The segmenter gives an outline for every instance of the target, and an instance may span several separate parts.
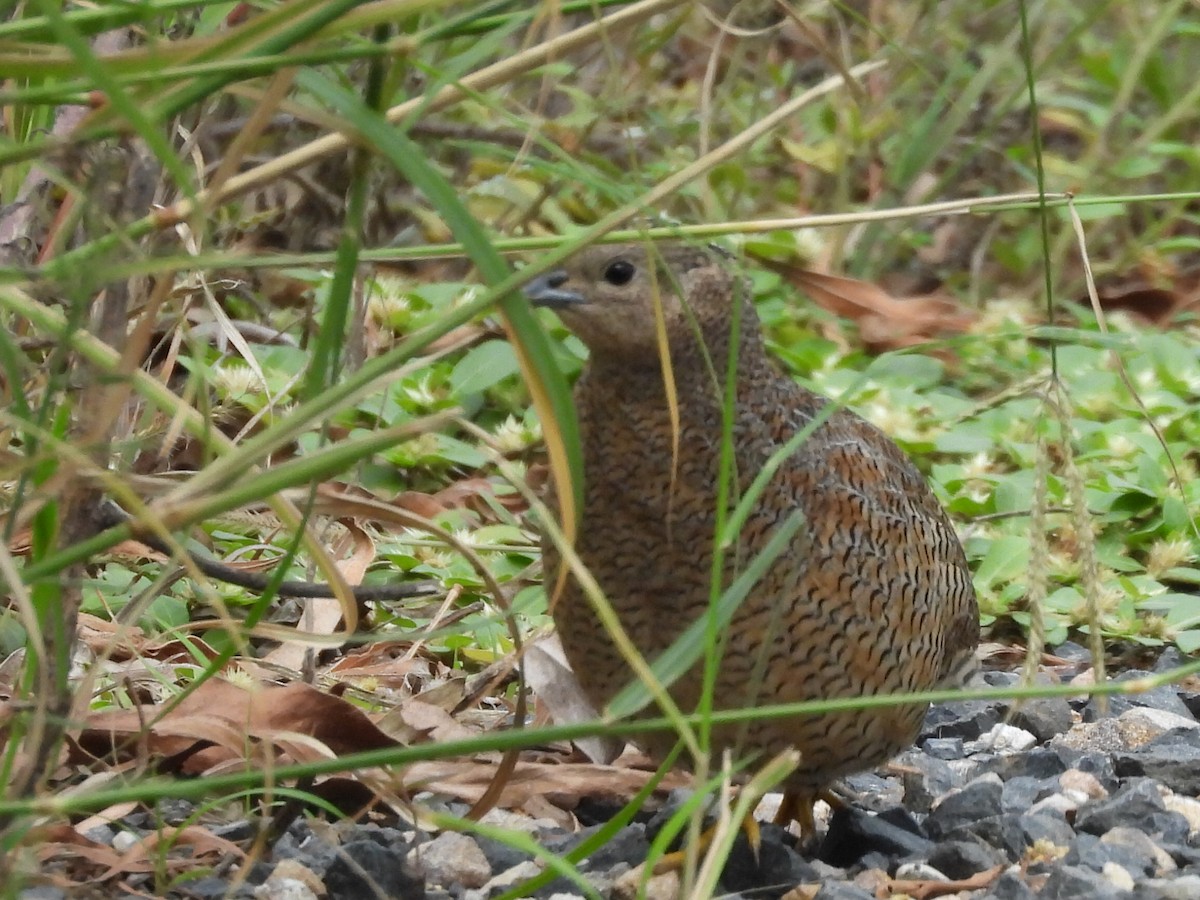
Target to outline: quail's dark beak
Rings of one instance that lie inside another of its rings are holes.
[[[585,299],[583,295],[576,291],[561,288],[569,279],[568,273],[561,270],[553,270],[539,276],[524,286],[523,291],[533,305],[551,308],[557,308],[584,303]]]

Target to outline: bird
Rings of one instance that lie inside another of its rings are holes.
[[[639,653],[652,662],[710,609],[723,460],[729,473],[725,518],[765,469],[770,473],[716,570],[726,587],[757,557],[788,517],[800,516],[799,527],[734,609],[723,629],[711,699],[716,710],[935,690],[964,683],[974,670],[980,618],[968,562],[952,522],[915,464],[880,429],[779,371],[769,355],[748,280],[725,251],[681,242],[589,246],[524,286],[532,305],[553,309],[590,352],[574,391],[582,454],[583,491],[574,551],[600,587]],[[914,743],[928,707],[924,702],[776,718],[713,727],[709,752],[767,756],[798,750],[798,765],[785,779],[782,815],[812,833],[812,804],[844,776],[878,767]],[[568,574],[550,610],[565,653],[587,698],[600,710],[633,680],[629,665],[598,617],[578,579]],[[696,710],[705,688],[702,658],[669,685],[670,696],[684,713]],[[663,759],[678,738],[664,729],[638,739],[652,758]],[[542,538],[547,585],[563,562],[557,542]]]

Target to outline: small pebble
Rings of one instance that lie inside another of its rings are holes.
[[[415,847],[408,853],[407,862],[410,869],[422,873],[427,884],[449,887],[480,888],[492,877],[490,863],[477,843],[469,836],[452,832],[443,832],[426,844]]]
[[[1002,723],[998,723],[979,739],[979,749],[985,749],[997,753],[1016,753],[1033,747],[1037,742],[1037,738],[1031,733],[1015,726]]]
[[[1131,891],[1135,888],[1136,884],[1133,877],[1128,871],[1118,864],[1114,862],[1106,862],[1102,868],[1102,875],[1115,887],[1119,890],[1126,891]]]

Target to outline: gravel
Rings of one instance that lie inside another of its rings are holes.
[[[919,741],[887,768],[846,781],[852,802],[829,815],[819,828],[820,840],[805,846],[781,828],[764,824],[757,858],[739,837],[718,885],[725,897],[860,900],[896,894],[920,895],[914,884],[946,882],[927,895],[977,900],[1200,900],[1200,721],[1200,694],[1169,686],[1109,700],[1106,715],[1095,700],[1044,699],[1027,702],[1014,711],[1007,702],[973,701],[944,704],[931,709]],[[341,823],[314,826],[300,819],[273,843],[248,873],[219,870],[169,890],[165,897],[346,898],[378,896],[440,900],[490,900],[544,871],[533,856],[489,837]],[[669,811],[644,812],[577,866],[582,877],[601,897],[624,898],[644,883],[639,868]],[[570,834],[544,821],[508,816],[545,848],[562,855],[602,827],[619,806],[589,799],[576,810],[582,829]],[[154,817],[136,812],[111,830],[98,827],[93,836],[114,844],[148,832]],[[566,900],[585,895],[579,884],[560,874],[528,896]],[[255,832],[246,821],[223,824],[219,833],[230,841],[249,840]],[[43,884],[16,895],[26,900],[51,900],[62,893]],[[650,893],[670,898],[678,879],[654,878]],[[184,820],[194,811],[188,804],[174,803],[167,808],[171,820]],[[127,878],[128,889],[149,891],[154,884],[149,875],[143,884]],[[990,684],[1010,684],[1013,675],[990,673]],[[1122,674],[1119,681],[1146,677],[1139,671]]]

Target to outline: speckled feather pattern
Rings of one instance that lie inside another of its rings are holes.
[[[590,346],[592,357],[575,390],[584,454],[585,492],[577,551],[604,591],[640,652],[652,660],[708,609],[716,511],[721,425],[720,390],[712,375],[726,370],[733,302],[742,304],[733,438],[738,487],[744,492],[774,451],[807,426],[829,402],[779,373],[768,358],[745,286],[709,252],[669,245],[649,257],[642,247],[590,248],[568,263],[561,276],[587,302],[562,311],[564,320]],[[715,688],[715,706],[726,708],[926,690],[957,680],[972,658],[979,634],[977,604],[963,551],[950,521],[914,464],[883,433],[850,411],[837,410],[785,461],[756,504],[724,566],[726,583],[765,546],[774,528],[798,509],[806,519],[791,549],[778,557],[733,615]],[[799,793],[820,790],[838,777],[882,763],[913,742],[925,712],[924,704],[764,721],[716,732],[716,748],[770,754],[795,746],[802,760],[786,786]],[[552,610],[566,653],[585,691],[600,708],[630,681],[631,673],[572,579]],[[661,297],[680,412],[678,463],[672,479],[672,431],[653,324],[653,295]],[[671,688],[683,710],[695,708],[702,684],[699,664]],[[628,284],[609,285],[604,276],[616,259],[630,260],[638,272]],[[675,736],[663,733],[643,740],[652,755],[665,754]],[[545,545],[546,573],[555,572],[561,559],[554,545]],[[696,330],[697,323],[713,366],[707,366]],[[682,292],[694,316],[684,313],[675,293]]]

